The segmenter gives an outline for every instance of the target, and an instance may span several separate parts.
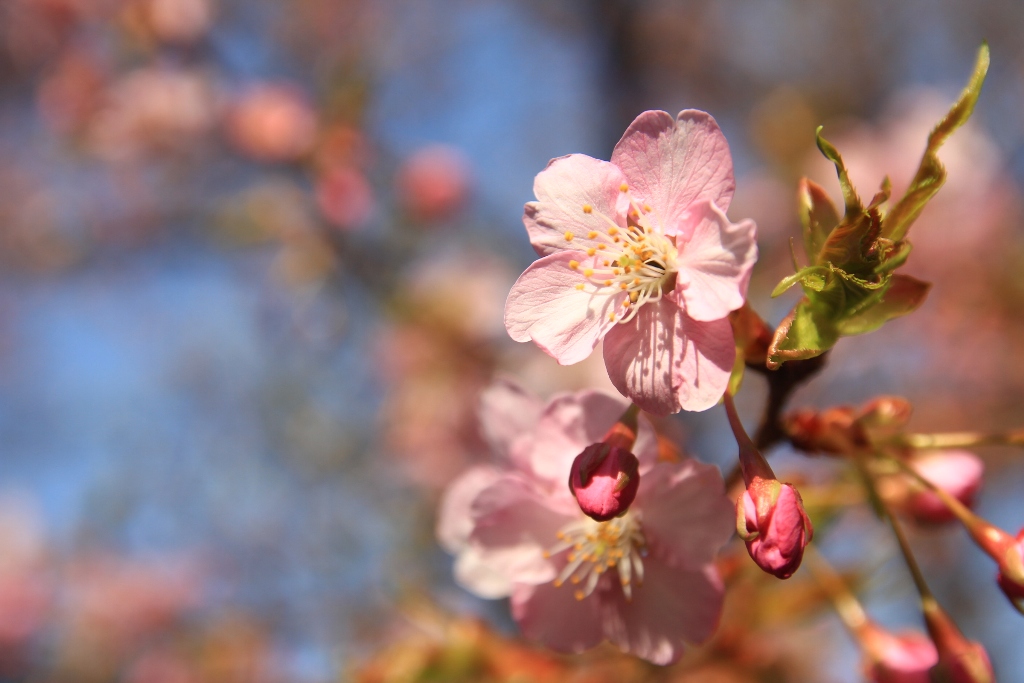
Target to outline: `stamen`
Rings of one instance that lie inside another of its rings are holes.
[[[571,231],[567,231],[564,233],[564,237],[565,241],[570,242],[573,240],[574,236],[572,232]]]
[[[588,204],[584,204],[582,208],[583,212],[586,214],[591,214],[593,210],[592,206]]]

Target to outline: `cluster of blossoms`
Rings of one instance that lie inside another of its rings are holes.
[[[810,264],[782,282],[777,293],[800,283],[807,294],[774,332],[744,302],[757,250],[753,221],[734,223],[725,216],[735,187],[729,148],[713,117],[700,111],[644,112],[630,125],[607,162],[576,154],[554,159],[534,181],[537,200],[526,205],[524,223],[539,259],[518,278],[505,304],[505,326],[514,340],[533,342],[562,365],[583,361],[601,342],[608,377],[625,399],[594,391],[557,395],[546,404],[508,379],[485,392],[480,419],[496,463],[470,469],[450,485],[443,499],[437,533],[444,547],[457,556],[454,573],[463,586],[484,598],[510,597],[513,616],[526,636],[563,652],[579,653],[605,641],[659,665],[675,662],[686,646],[708,640],[722,615],[723,581],[716,555],[736,532],[756,566],[778,579],[788,579],[800,568],[815,531],[796,485],[779,480],[760,450],[784,439],[804,453],[833,455],[860,471],[866,496],[891,526],[919,591],[926,632],[891,633],[870,620],[838,573],[812,551],[812,572],[863,650],[865,675],[875,682],[991,683],[995,678],[986,651],[964,636],[929,591],[896,515],[930,525],[959,521],[998,565],[998,585],[1015,606],[1024,613],[1024,531],[1014,538],[970,510],[982,482],[983,466],[975,454],[941,443],[932,448],[904,432],[912,409],[902,398],[880,397],[863,406],[781,413],[790,391],[820,369],[822,358],[839,337],[867,332],[919,306],[929,285],[894,273],[911,247],[902,239],[917,213],[945,177],[934,150],[969,115],[988,64],[983,47],[971,84],[932,135],[914,187],[889,210],[887,183],[866,208],[854,192],[838,152],[819,135],[819,146],[839,172],[848,214],[841,219],[822,189],[805,180],[801,185],[801,209]],[[659,455],[658,437],[646,416],[707,409],[723,401],[740,452],[734,487],[725,485],[716,467],[674,455]],[[746,433],[731,399],[745,366],[767,375],[770,402],[755,443]]]

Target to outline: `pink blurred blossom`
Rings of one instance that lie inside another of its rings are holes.
[[[524,221],[534,248],[541,257],[523,273],[513,287],[506,305],[505,324],[513,340],[533,342],[563,365],[582,361],[604,339],[604,358],[609,377],[618,390],[647,411],[659,416],[684,410],[704,410],[715,404],[723,394],[734,359],[732,331],[726,315],[742,305],[757,251],[752,220],[733,225],[724,215],[734,190],[732,162],[727,142],[711,115],[689,109],[674,119],[665,112],[648,111],[640,115],[625,132],[607,163],[578,153],[553,160],[536,178],[534,188],[538,201],[526,205]]]
[[[213,17],[213,9],[211,0],[141,0],[137,3],[141,16],[147,27],[157,39],[172,43],[185,43],[192,42],[202,37],[209,30]]]
[[[355,168],[346,166],[328,168],[317,177],[315,190],[318,206],[326,219],[335,227],[344,231],[354,230],[362,227],[368,222],[375,208],[374,192],[364,174]]]
[[[938,654],[934,643],[925,634],[914,631],[908,631],[901,633],[891,633],[873,624],[869,624],[860,634],[865,652],[865,672],[872,683],[930,683],[930,671],[938,662]]]
[[[408,213],[418,220],[431,221],[448,218],[463,206],[470,188],[470,174],[468,161],[458,149],[444,145],[431,145],[418,150],[403,161],[396,175],[396,185],[401,203]]]
[[[942,451],[921,452],[911,461],[911,466],[925,479],[953,496],[966,506],[973,507],[975,498],[982,485],[984,472],[984,463],[975,454],[965,451],[950,450]],[[905,511],[920,522],[938,523],[954,521],[955,517],[936,495],[918,484],[904,504]]]
[[[257,160],[271,162],[290,161],[300,158],[311,149],[316,133],[317,124],[315,112],[306,97],[295,87],[287,83],[263,83],[252,87],[244,93],[231,105],[225,122],[228,138],[243,153]]]
[[[187,70],[176,67],[157,66],[140,68],[129,73],[113,84],[106,93],[103,105],[95,115],[87,132],[87,143],[99,157],[112,162],[133,162],[151,154],[178,154],[209,131],[214,125],[219,104],[217,95],[208,75],[199,70]]]
[[[701,643],[714,632],[721,612],[723,588],[712,559],[732,534],[732,512],[717,468],[687,459],[674,463],[657,462],[658,442],[652,426],[641,418],[635,448],[642,481],[629,513],[602,524],[583,515],[565,484],[572,460],[584,447],[601,439],[629,404],[618,397],[593,391],[557,395],[546,404],[507,380],[488,391],[480,418],[494,450],[496,464],[471,468],[451,484],[442,500],[437,530],[441,544],[456,555],[455,578],[470,591],[491,599],[510,595],[513,616],[526,636],[562,652],[582,652],[606,640],[635,655],[663,665],[680,658],[686,643]]]

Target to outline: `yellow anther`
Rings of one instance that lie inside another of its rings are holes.
[[[632,303],[636,303],[639,297],[639,292],[634,290],[630,292],[629,296],[630,300]]]
[[[637,285],[641,282],[640,278],[634,278],[633,283],[633,284]]]
[[[550,558],[551,556],[550,552],[546,550],[545,549],[542,553],[542,557],[546,559]]]
[[[571,231],[567,231],[564,233],[564,237],[565,241],[570,242],[573,240],[574,236],[572,232]]]
[[[582,209],[585,214],[589,214],[593,212],[593,207],[589,204],[584,204],[582,208]]]
[[[645,204],[643,205],[643,209],[645,212],[649,212],[652,210],[650,206],[651,205]]]
[[[605,250],[606,248],[606,244],[602,244],[599,244],[597,248],[600,250]]]
[[[599,233],[596,231],[589,231],[587,235],[588,239],[593,239],[597,237],[598,237]]]
[[[577,590],[574,594],[575,598],[577,601],[581,601],[586,597],[583,591],[581,590]]]
[[[557,588],[562,586],[563,585],[563,581],[559,579],[556,579],[553,583],[553,585]]]
[[[584,273],[585,277],[589,278],[593,276],[594,271],[593,270],[588,268],[584,270]]]
[[[607,230],[608,234],[612,236],[616,235],[619,231],[617,227],[612,226]]]
[[[603,260],[602,262],[605,267],[606,265],[606,267],[610,265],[610,261],[608,260]]]
[[[620,240],[620,238],[616,236],[612,238],[613,242],[618,243]]]
[[[629,191],[627,190],[629,190],[628,184],[624,183],[620,185],[620,191],[624,193]]]
[[[581,579],[579,575],[574,575],[570,578],[570,582],[575,585],[577,585],[581,583]]]
[[[588,256],[594,256],[596,253],[596,249],[592,247],[587,249],[587,252]]]
[[[605,280],[604,282],[604,286],[611,286],[612,284],[612,280]]]
[[[582,283],[578,283],[575,285],[575,289],[582,291],[584,290],[584,284]]]
[[[609,316],[609,321],[614,322],[615,320],[615,315],[614,313],[610,313]]]
[[[570,260],[569,265],[570,269],[575,270],[577,270],[579,266],[580,265],[578,261],[574,260]]]
[[[620,287],[623,291],[624,290],[628,289],[628,284],[624,282],[620,283]]]

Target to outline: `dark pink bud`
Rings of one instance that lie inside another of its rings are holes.
[[[571,468],[569,486],[581,509],[585,514],[597,521],[607,521],[626,512],[636,496],[639,484],[639,460],[629,450],[601,442],[589,446],[575,458]]]
[[[866,675],[874,683],[930,683],[929,671],[938,663],[938,653],[932,641],[922,633],[910,631],[898,634],[891,633],[872,624],[861,634],[866,658]]]
[[[804,549],[813,536],[813,528],[804,508],[798,491],[791,484],[781,484],[778,480],[754,477],[737,505],[738,534],[744,539],[751,558],[765,571],[781,579],[789,578],[800,566]]]
[[[997,580],[999,586],[1010,601],[1020,612],[1024,613],[1024,528],[1018,533],[1017,542],[1008,547],[1000,564]]]
[[[932,671],[932,680],[936,683],[995,683],[994,673],[987,652],[978,642],[965,642],[962,647],[940,651],[938,664]]]
[[[977,494],[983,481],[984,465],[978,457],[969,451],[928,451],[915,458],[910,464],[923,478],[950,494],[968,508],[972,508]],[[954,521],[957,517],[942,500],[934,492],[919,486],[917,490],[911,493],[905,503],[906,512],[919,522],[930,523],[941,523]]]

